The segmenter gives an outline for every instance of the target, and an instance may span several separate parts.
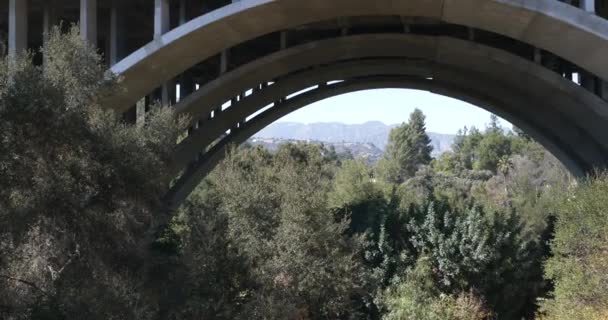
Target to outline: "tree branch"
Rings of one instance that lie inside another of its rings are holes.
[[[48,293],[44,290],[42,289],[34,283],[29,281],[18,278],[13,277],[5,275],[0,274],[0,278],[6,279],[12,281],[13,281],[27,285],[41,292],[46,295],[48,295]]]

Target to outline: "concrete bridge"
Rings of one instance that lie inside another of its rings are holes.
[[[166,199],[170,206],[179,205],[205,176],[224,156],[228,145],[241,142],[282,116],[316,101],[344,93],[375,88],[411,88],[425,90],[467,101],[497,114],[523,129],[553,153],[577,176],[608,165],[608,23],[608,0],[245,0],[240,1],[212,0],[4,0],[0,2],[0,29],[7,34],[9,55],[42,45],[44,32],[58,21],[79,22],[84,40],[97,45],[112,71],[123,76],[125,91],[104,100],[104,105],[123,113],[130,122],[142,121],[151,102],[158,100],[193,118],[186,138],[178,144],[174,167],[176,179]]]

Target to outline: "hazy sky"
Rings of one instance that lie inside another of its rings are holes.
[[[382,89],[357,92],[331,98],[321,101],[294,112],[278,121],[283,122],[287,121],[308,123],[317,122],[341,122],[351,124],[357,124],[375,120],[390,124],[400,123],[407,120],[410,113],[416,108],[421,109],[427,117],[427,130],[431,132],[446,133],[455,133],[461,127],[474,125],[482,129],[489,121],[490,113],[473,105],[457,100],[423,91],[399,89]],[[510,124],[503,120],[503,126],[511,128]]]

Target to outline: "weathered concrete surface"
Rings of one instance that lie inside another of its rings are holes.
[[[404,67],[402,61],[374,61],[365,65],[345,63],[341,66],[335,65],[313,71],[327,79],[340,79],[344,76],[366,75],[334,85],[325,87],[303,93],[265,111],[246,122],[209,151],[197,162],[191,164],[172,189],[167,198],[169,203],[178,204],[197,186],[200,180],[224,157],[228,143],[240,143],[272,122],[293,111],[325,98],[354,91],[378,88],[411,88],[425,90],[460,99],[494,112],[522,128],[559,158],[574,174],[582,175],[594,167],[602,166],[605,158],[605,147],[599,145],[581,128],[576,126],[573,121],[562,113],[553,110],[567,94],[557,93],[554,98],[547,99],[543,94],[532,94],[501,82],[500,79],[486,78],[471,71],[437,65],[428,66],[439,74],[439,78],[425,79],[425,70]],[[242,120],[244,116],[253,114],[287,92],[297,92],[309,86],[311,82],[306,82],[306,73],[301,73],[272,85],[267,90],[246,98],[238,104],[225,110],[223,114],[208,123],[192,136],[197,142],[206,145]],[[376,72],[391,74],[375,77],[368,77]],[[188,142],[181,147],[188,148]],[[405,76],[396,76],[401,72]]]
[[[568,153],[574,150],[564,150],[556,137],[551,136],[551,132],[545,132],[539,131],[538,123],[530,123],[513,117],[513,108],[520,109],[523,101],[531,101],[529,97],[522,96],[505,100],[492,98],[487,95],[496,92],[486,92],[484,87],[474,83],[473,90],[469,87],[470,83],[466,84],[459,83],[453,84],[427,79],[407,77],[391,77],[381,76],[347,81],[322,89],[306,92],[276,107],[271,108],[258,115],[212,148],[198,161],[189,166],[167,195],[165,201],[172,207],[177,207],[201,181],[225,156],[229,145],[242,143],[264,127],[284,116],[298,109],[320,100],[334,96],[351,92],[379,88],[410,88],[430,91],[440,94],[457,98],[491,110],[511,121],[517,123],[534,138],[554,152],[575,174],[584,172],[577,162],[576,155],[573,159]],[[506,89],[497,87],[494,91]],[[562,123],[568,119],[560,119]]]
[[[522,127],[530,127],[529,123],[534,123],[536,128],[530,130],[532,135],[542,142],[551,140],[539,133],[559,128],[551,137],[559,139],[561,146],[549,148],[555,150],[567,145],[581,147],[573,157],[585,159],[578,163],[574,171],[582,172],[581,167],[590,167],[589,161],[601,162],[604,146],[595,146],[595,148],[584,148],[594,144],[589,142],[594,138],[580,133],[581,131],[569,117],[564,117],[564,112],[557,112],[559,98],[546,100],[541,94],[528,94],[519,88],[492,78],[486,78],[470,71],[439,64],[429,64],[428,69],[436,72],[433,80],[429,80],[431,89],[440,86],[432,82],[448,84],[455,88],[457,83],[461,91],[455,92],[455,99],[469,96],[477,97],[476,101],[485,101],[480,106],[498,114]],[[287,95],[308,88],[315,83],[310,80],[310,75],[315,74],[325,81],[333,79],[351,79],[376,75],[391,76],[407,76],[425,80],[425,75],[419,76],[412,68],[402,61],[388,60],[378,60],[365,63],[343,63],[289,77],[261,92],[253,95],[220,113],[217,117],[204,124],[182,143],[178,147],[176,158],[180,162],[179,166],[185,165],[205,146],[210,144],[238,122],[242,121],[262,108]],[[495,106],[487,101],[509,101]],[[401,87],[406,87],[412,81],[406,81]],[[429,90],[425,86],[415,88]],[[563,159],[565,163],[572,160]],[[483,99],[479,98],[483,91]],[[499,108],[505,106],[509,107],[505,109]]]
[[[244,0],[219,9],[195,19],[171,31],[137,51],[113,67],[113,71],[124,76],[125,91],[106,100],[108,106],[123,111],[164,81],[176,76],[191,66],[231,47],[265,34],[312,22],[351,16],[395,15],[434,18],[442,21],[469,26],[502,34],[552,52],[595,73],[608,80],[608,65],[604,62],[608,53],[608,21],[581,10],[554,0],[415,0],[405,1],[383,0],[307,0],[305,5],[299,0]],[[594,48],[587,51],[581,48]]]
[[[239,68],[212,82],[178,104],[175,108],[196,118],[204,118],[215,108],[237,93],[268,79],[279,78],[277,83],[258,93],[247,97],[237,105],[220,113],[212,120],[201,122],[200,128],[180,144],[176,155],[177,167],[181,167],[194,158],[195,154],[235,124],[269,104],[292,93],[326,81],[371,75],[412,75],[424,78],[447,79],[469,85],[470,90],[476,90],[471,81],[482,79],[500,87],[509,87],[517,90],[497,90],[492,98],[508,100],[530,95],[534,100],[520,102],[526,113],[512,114],[495,108],[491,111],[502,115],[520,127],[522,120],[534,120],[548,131],[555,130],[558,135],[567,135],[562,139],[565,147],[580,147],[583,154],[584,144],[598,145],[599,150],[580,157],[585,159],[587,164],[602,160],[608,147],[608,133],[605,129],[605,122],[608,118],[608,106],[606,102],[553,72],[524,59],[499,50],[457,39],[408,35],[364,35],[325,40],[282,51]],[[330,64],[347,59],[373,58],[409,58],[399,61],[392,60],[368,62],[356,61],[307,72],[293,73],[310,66],[302,62],[308,61],[321,64]],[[556,114],[568,119],[568,123],[563,124],[551,123],[551,117]],[[577,136],[578,131],[585,132],[589,141],[567,140]],[[448,70],[460,70],[455,73]],[[521,118],[517,122],[512,118]]]
[[[343,60],[358,59],[369,57],[406,57],[414,59],[432,59],[437,55],[438,39],[430,37],[417,37],[408,35],[388,34],[375,34],[373,35],[353,36],[317,41],[280,51],[270,55],[262,57],[253,62],[238,68],[223,75],[214,81],[202,87],[175,106],[177,112],[186,113],[193,118],[198,118],[234,97],[235,93],[251,88],[265,81],[269,81],[312,66],[321,65]]]

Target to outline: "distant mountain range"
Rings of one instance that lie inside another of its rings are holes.
[[[307,124],[291,122],[280,122],[274,123],[256,134],[255,138],[273,138],[290,140],[309,141],[316,141],[334,144],[339,143],[372,144],[379,149],[383,151],[386,146],[390,130],[398,125],[387,125],[381,122],[375,121],[372,121],[361,124],[347,124],[334,122],[324,123],[315,123]],[[427,132],[432,141],[434,156],[452,150],[452,144],[456,135]],[[354,156],[357,152],[352,152]]]
[[[345,142],[324,142],[313,140],[306,140],[306,142],[316,144],[322,144],[328,147],[334,146],[337,155],[346,155],[350,154],[353,158],[362,159],[369,164],[373,164],[381,158],[384,153],[385,152],[371,143]],[[272,152],[276,151],[281,144],[290,143],[297,143],[303,140],[299,140],[278,138],[265,138],[255,137],[248,140],[248,143],[255,146],[259,145]]]

